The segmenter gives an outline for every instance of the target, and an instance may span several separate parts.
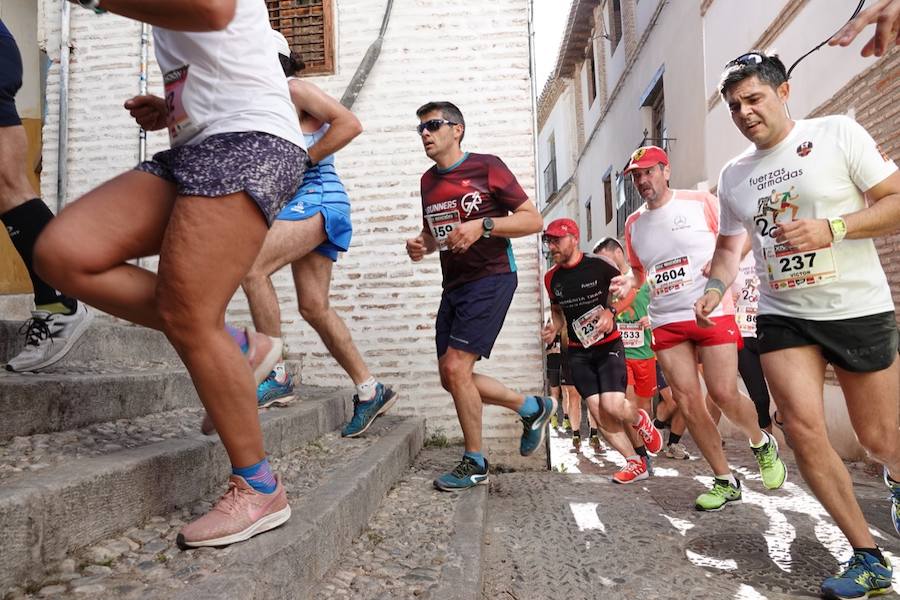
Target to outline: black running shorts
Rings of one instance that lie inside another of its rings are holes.
[[[586,349],[580,348],[568,348],[569,365],[574,385],[581,396],[586,399],[591,396],[611,392],[625,392],[627,387],[627,375],[624,346],[619,337],[607,343]]]

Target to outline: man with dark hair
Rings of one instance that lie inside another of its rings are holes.
[[[406,252],[415,263],[429,254],[439,250],[443,279],[443,292],[436,320],[436,346],[442,386],[452,395],[465,441],[465,453],[461,461],[452,471],[437,478],[433,484],[440,490],[464,489],[488,481],[488,463],[482,452],[482,404],[494,404],[516,411],[524,422],[519,451],[524,456],[532,454],[543,441],[547,424],[555,409],[555,401],[551,397],[524,396],[510,390],[493,378],[472,372],[477,360],[489,357],[517,287],[516,267],[509,238],[529,236],[541,230],[542,217],[506,165],[497,156],[462,152],[460,145],[466,127],[459,108],[448,102],[433,102],[420,107],[416,113],[420,120],[417,128],[426,154],[436,164],[421,177],[423,227],[419,235],[406,241]]]
[[[821,591],[827,598],[862,598],[891,590],[892,568],[875,543],[853,491],[849,473],[827,438],[822,390],[827,364],[831,363],[843,391],[851,423],[862,446],[884,466],[884,479],[893,494],[892,520],[900,532],[900,434],[898,430],[898,334],[892,295],[872,238],[895,232],[900,221],[900,175],[894,162],[880,152],[874,140],[859,124],[844,115],[793,121],[785,110],[791,89],[783,73],[772,80],[765,73],[784,68],[776,57],[753,51],[726,64],[720,89],[737,128],[753,145],[724,166],[717,185],[722,204],[722,222],[708,282],[695,306],[697,324],[705,325],[737,272],[745,232],[750,234],[760,284],[757,337],[763,368],[803,477],[850,542],[854,554],[839,575],[824,580]],[[772,197],[788,197],[798,208],[796,215],[770,210]]]
[[[22,352],[8,362],[6,369],[10,371],[35,371],[50,366],[63,358],[86,329],[92,317],[86,306],[73,298],[60,294],[34,271],[33,248],[38,236],[54,216],[48,207],[36,194],[26,174],[27,136],[16,108],[15,97],[22,84],[23,70],[20,53],[13,36],[0,20],[0,217],[29,274],[33,287],[35,309],[25,327],[25,346]]]
[[[632,176],[635,187],[646,203],[627,218],[625,225],[625,245],[632,270],[630,274],[619,276],[614,291],[623,296],[649,278],[651,289],[649,312],[653,328],[653,349],[665,372],[693,439],[713,471],[713,486],[698,497],[694,505],[698,510],[715,511],[742,498],[742,486],[729,465],[722,447],[720,434],[707,409],[697,370],[697,355],[708,371],[718,375],[706,380],[708,391],[714,402],[745,435],[759,466],[763,486],[768,489],[780,489],[786,478],[786,469],[779,455],[776,439],[758,427],[755,410],[751,402],[739,394],[737,386],[737,346],[741,338],[734,319],[730,293],[725,294],[726,302],[714,315],[714,329],[702,329],[695,324],[692,303],[706,282],[705,268],[714,251],[719,215],[717,198],[707,192],[669,188],[670,167],[666,151],[654,145],[635,150],[625,171]]]

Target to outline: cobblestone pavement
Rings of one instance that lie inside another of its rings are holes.
[[[28,598],[72,598],[129,600],[137,598],[169,598],[172,590],[201,581],[227,564],[232,549],[201,548],[182,551],[177,548],[175,539],[181,526],[208,511],[222,490],[171,514],[154,516],[141,526],[128,530],[121,536],[106,540],[68,557],[47,570],[49,574],[44,581],[27,589],[16,589],[5,595],[5,600],[18,600]],[[330,433],[286,456],[272,459],[273,470],[282,476],[293,511],[303,510],[304,493],[317,485],[331,472],[344,466],[363,453],[378,439],[378,434],[395,426],[402,421],[391,417],[383,417],[371,428],[372,435],[342,440],[338,433]]]
[[[709,514],[693,510],[694,498],[712,483],[708,468],[694,447],[692,460],[676,461],[660,457],[655,460],[655,477],[627,486],[617,486],[608,479],[623,460],[610,451],[595,452],[585,440],[577,453],[568,438],[553,435],[554,463],[565,465],[565,473],[515,473],[493,476],[487,516],[484,599],[526,600],[607,598],[652,599],[690,598],[695,599],[786,600],[790,598],[816,597],[820,581],[834,572],[850,550],[834,524],[801,481],[789,449],[782,452],[788,467],[788,481],[781,490],[767,491],[762,487],[753,456],[745,444],[730,439],[725,448],[732,465],[744,485],[743,502]],[[892,530],[885,487],[873,473],[852,464],[857,493],[878,543],[894,556],[900,556],[900,541]]]
[[[363,533],[343,555],[342,560],[329,571],[312,597],[318,600],[330,600],[350,598],[357,600],[437,599],[431,593],[438,584],[441,569],[453,551],[450,545],[453,514],[461,493],[446,493],[435,490],[432,483],[435,476],[452,468],[459,460],[463,448],[456,446],[448,448],[424,448],[410,470],[389,493]]]

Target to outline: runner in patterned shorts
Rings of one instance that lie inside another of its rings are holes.
[[[892,570],[889,560],[879,550],[856,499],[847,469],[829,442],[825,422],[823,391],[827,363],[832,365],[843,392],[850,421],[861,445],[884,467],[884,479],[892,495],[892,521],[900,534],[900,462],[898,333],[892,294],[872,238],[896,232],[900,221],[900,175],[894,162],[881,152],[868,132],[846,115],[792,121],[785,108],[791,91],[782,61],[776,56],[754,51],[728,62],[719,87],[737,129],[754,145],[727,163],[720,174],[718,188],[722,203],[722,224],[709,280],[695,305],[697,323],[708,326],[727,285],[736,276],[745,233],[751,238],[760,290],[757,332],[762,365],[804,479],[849,541],[854,553],[839,573],[823,582],[820,593],[827,598],[863,598],[892,590]],[[792,190],[797,217],[776,219],[762,208],[761,197],[770,195],[769,187],[780,193]]]
[[[624,484],[648,478],[650,470],[648,451],[655,453],[662,449],[662,437],[652,423],[648,414],[626,398],[627,381],[624,346],[615,322],[616,310],[628,304],[624,298],[614,303],[610,302],[609,284],[621,271],[602,259],[584,254],[579,248],[579,230],[574,220],[562,218],[549,224],[543,235],[556,265],[545,275],[545,286],[551,302],[551,323],[542,331],[542,340],[553,339],[564,327],[567,331],[570,366],[575,385],[611,445],[626,458],[626,465],[612,477],[615,482]]]
[[[451,471],[435,478],[434,487],[447,491],[467,488],[487,482],[489,465],[482,452],[482,404],[495,404],[517,412],[523,424],[519,453],[529,456],[543,443],[549,420],[557,407],[553,398],[518,394],[491,377],[474,373],[475,361],[489,357],[517,287],[516,267],[510,239],[540,232],[542,217],[506,165],[497,156],[463,152],[460,145],[465,133],[464,117],[458,107],[449,102],[428,102],[416,111],[420,123],[417,127],[426,155],[436,163],[421,178],[423,226],[420,234],[406,241],[406,251],[413,262],[420,262],[428,254],[439,251],[443,280],[443,291],[437,315],[435,340],[442,385],[453,398],[465,442],[465,452],[459,464]]]
[[[623,296],[650,278],[651,296],[649,308],[654,340],[653,348],[665,372],[692,436],[713,471],[714,478],[712,488],[698,497],[695,504],[698,511],[720,510],[729,502],[741,500],[741,485],[730,469],[723,450],[721,436],[705,405],[697,369],[697,354],[708,372],[717,374],[706,382],[711,397],[724,414],[746,434],[757,460],[765,489],[778,489],[786,479],[786,469],[779,456],[776,440],[759,428],[752,402],[740,395],[737,388],[737,348],[740,338],[734,319],[730,292],[726,297],[725,310],[721,307],[712,315],[715,325],[712,329],[701,329],[694,321],[693,301],[706,285],[703,269],[712,257],[718,225],[718,201],[707,192],[669,189],[670,172],[667,154],[660,148],[648,145],[634,152],[626,169],[645,203],[625,220],[625,241],[632,273],[617,278],[615,292]]]
[[[277,357],[276,346],[264,335],[245,337],[240,350],[224,326],[225,309],[263,244],[269,225],[299,186],[306,160],[305,146],[286,81],[276,61],[266,6],[257,0],[214,0],[203,3],[204,9],[171,11],[171,3],[151,0],[117,0],[106,7],[114,13],[153,24],[156,56],[164,76],[166,98],[140,95],[124,103],[140,126],[150,131],[168,128],[171,148],[102,185],[65,208],[46,228],[35,249],[37,269],[51,284],[117,317],[163,331],[184,361],[203,404],[215,424],[233,467],[228,490],[211,511],[183,527],[176,540],[181,547],[219,546],[237,542],[282,524],[291,514],[283,484],[273,473],[266,458],[255,400],[255,385],[251,367],[266,374]],[[129,260],[159,254],[158,273],[132,265]],[[85,7],[98,9],[98,0],[81,0]]]

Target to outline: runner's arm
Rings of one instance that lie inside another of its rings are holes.
[[[212,31],[225,29],[233,19],[236,11],[237,0],[101,0],[100,8],[113,13],[152,25],[179,31]]]
[[[289,82],[291,98],[298,111],[308,114],[318,120],[330,124],[330,128],[321,139],[308,149],[308,154],[313,164],[338,151],[347,145],[363,131],[362,125],[356,116],[339,102],[325,93],[312,83],[294,79]]]
[[[700,327],[710,327],[715,325],[708,316],[718,306],[727,290],[732,284],[736,276],[741,260],[745,234],[741,233],[737,235],[725,235],[720,233],[717,237],[716,248],[710,266],[709,280],[707,284],[705,293],[696,301],[694,307],[696,321]]]
[[[865,193],[869,201],[869,206],[857,212],[843,215],[847,228],[846,238],[853,239],[875,238],[893,233],[900,228],[900,171],[894,171],[893,174],[871,188]]]
[[[543,227],[543,218],[532,201],[527,199],[515,209],[510,216],[493,218],[494,226],[491,236],[496,237],[514,238],[521,237],[540,232]]]

